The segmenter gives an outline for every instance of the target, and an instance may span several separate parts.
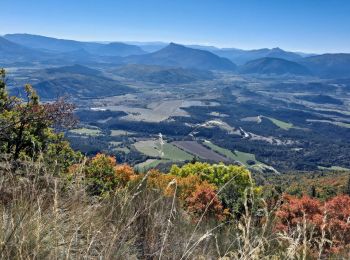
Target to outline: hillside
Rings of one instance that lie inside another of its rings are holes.
[[[76,65],[57,67],[45,69],[46,73],[50,74],[65,73],[78,74],[82,75],[95,76],[103,74],[98,70],[94,69],[84,66],[78,64],[74,64]]]
[[[33,59],[37,60],[41,58],[45,57],[45,54],[39,51],[34,50],[20,45],[12,42],[2,37],[0,37],[0,62],[7,63],[23,61],[31,60]]]
[[[228,70],[232,71],[236,69],[236,65],[226,58],[222,58],[208,51],[201,50],[190,48],[174,43],[170,43],[169,45],[162,49],[158,51],[151,53],[143,55],[133,56],[127,57],[122,61],[129,64],[142,64],[153,65],[166,66],[188,68],[192,68],[204,70]]]
[[[169,84],[175,84],[188,83],[200,80],[209,80],[214,78],[214,74],[209,71],[206,71],[191,69],[175,68],[163,67],[151,65],[134,65],[130,64],[130,65],[121,66],[111,72],[117,75],[130,79],[134,79],[140,81],[150,82],[162,84],[168,83]]]
[[[83,48],[87,50],[89,52],[96,55],[105,56],[116,56],[125,57],[131,55],[139,55],[147,53],[139,47],[134,45],[131,45],[119,42],[111,42],[113,43],[103,44],[99,44],[98,46],[90,45],[86,44]]]
[[[295,75],[310,75],[310,71],[305,67],[295,62],[289,61],[283,59],[275,58],[263,58],[248,62],[244,65],[239,68],[240,73],[245,74],[255,74],[278,75],[282,75],[286,74]]]
[[[67,95],[74,98],[82,98],[103,97],[115,95],[121,95],[132,92],[134,91],[128,87],[124,86],[117,82],[107,78],[90,76],[82,75],[71,75],[68,77],[64,76],[42,81],[38,83],[33,86],[36,91],[45,99],[54,99],[58,97],[63,97]]]
[[[112,43],[106,44],[91,42],[84,42],[71,40],[61,39],[37,35],[25,34],[8,34],[3,37],[10,41],[24,46],[30,48],[48,51],[56,53],[58,52],[61,53],[73,52],[82,49],[90,53],[95,55],[106,56],[123,56],[143,54],[146,53],[140,47],[123,43]]]
[[[326,54],[309,57],[305,58],[301,61],[303,65],[307,67],[311,71],[315,74],[322,77],[331,78],[350,78],[350,54],[344,54],[340,53],[338,54]]]
[[[71,40],[55,39],[57,38],[48,37],[39,35],[23,34],[7,34],[3,37],[10,41],[15,43],[20,44],[29,48],[47,50],[47,51],[60,52],[67,52],[76,50],[81,48],[81,46],[80,42]]]
[[[44,69],[36,72],[37,83],[33,84],[34,88],[43,99],[54,99],[61,97],[68,96],[72,98],[84,98],[103,97],[115,95],[121,95],[134,92],[134,90],[124,85],[119,82],[103,76],[100,71],[79,65],[73,65],[71,66],[67,66]],[[24,96],[24,87],[12,89],[13,93],[18,92],[20,96]]]

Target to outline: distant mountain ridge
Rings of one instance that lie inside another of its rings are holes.
[[[29,59],[34,60],[42,58],[45,56],[45,53],[40,52],[15,43],[8,40],[2,37],[0,37],[0,61],[5,63],[10,62],[18,62],[25,61]]]
[[[140,64],[153,65],[175,67],[190,68],[194,68],[204,70],[225,70],[234,71],[237,67],[234,63],[229,60],[225,58],[220,57],[208,51],[195,49],[187,47],[175,43],[172,43],[158,51],[151,53],[143,55],[136,55],[127,57],[123,59],[123,62],[127,64]]]
[[[303,58],[300,54],[293,52],[286,51],[279,48],[275,48],[271,49],[266,48],[254,50],[245,50],[233,48],[216,48],[215,46],[211,46],[191,45],[195,48],[206,50],[211,52],[221,57],[224,57],[229,59],[238,65],[242,65],[249,61],[267,57],[274,58],[279,58],[291,61],[295,61],[299,60]]]
[[[175,68],[206,70],[238,71],[236,63],[240,66],[239,70],[244,73],[284,75],[282,74],[301,75],[311,74],[318,77],[337,79],[350,78],[350,54],[343,53],[315,55],[291,52],[276,48],[270,49],[266,48],[254,50],[244,50],[232,48],[218,48],[214,46],[190,45],[186,46],[173,43],[168,44],[160,42],[140,43],[128,44],[120,42],[108,42],[104,43],[92,42],[85,42],[52,38],[38,35],[24,34],[8,34],[0,38],[0,66],[4,67],[11,66],[28,66],[39,65],[64,66],[76,64],[91,66],[98,64],[109,66],[132,64],[147,65],[152,65]],[[168,72],[169,79],[176,80],[176,73],[185,74],[181,71],[164,71],[160,73],[164,78]],[[145,50],[154,52],[148,53]]]
[[[327,78],[350,78],[350,54],[342,53],[337,54],[326,54],[309,57],[303,59],[303,60],[300,62],[315,74]]]
[[[44,51],[50,51],[55,53],[70,52],[79,50],[83,49],[90,53],[95,55],[110,56],[119,56],[124,57],[130,55],[138,55],[146,53],[139,47],[135,45],[131,45],[119,42],[114,42],[106,44],[101,43],[89,42],[84,42],[72,40],[60,39],[49,37],[37,35],[25,34],[6,34],[4,38],[17,44],[23,45],[28,48],[36,49]]]
[[[278,58],[273,58],[267,57],[263,58],[247,62],[247,63],[239,68],[239,72],[245,74],[254,74],[277,75],[283,75],[287,74],[294,75],[311,75],[311,72],[305,67],[295,62],[290,61]]]

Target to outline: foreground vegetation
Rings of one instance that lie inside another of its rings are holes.
[[[342,190],[330,195],[320,197],[316,188],[304,193],[302,188],[295,196],[285,194],[280,186],[258,186],[247,169],[243,166],[195,162],[174,166],[167,172],[151,170],[141,174],[136,172],[129,165],[118,163],[115,157],[100,153],[88,158],[73,150],[61,134],[54,132],[53,127],[74,125],[73,107],[63,101],[47,104],[41,104],[38,97],[31,87],[27,86],[27,100],[21,100],[7,95],[5,80],[5,73],[1,70],[0,91],[0,121],[2,127],[0,143],[1,154],[0,165],[0,257],[6,259],[96,259],[266,259],[321,259],[325,258],[346,259],[350,258],[350,182]]]
[[[117,163],[113,157],[100,154],[92,158],[70,166],[67,171],[57,174],[45,166],[45,161],[23,161],[14,170],[12,162],[3,158],[1,165],[0,208],[2,228],[0,232],[1,257],[6,259],[23,258],[51,258],[156,259],[258,259],[262,258],[275,259],[313,259],[329,257],[345,259],[349,258],[350,227],[348,220],[350,213],[350,197],[346,195],[338,195],[324,202],[305,195],[300,198],[286,195],[282,196],[275,190],[268,191],[254,185],[247,170],[238,166],[211,165],[203,163],[189,164],[179,168],[174,166],[169,174],[151,171],[145,174],[136,174],[129,166]]]

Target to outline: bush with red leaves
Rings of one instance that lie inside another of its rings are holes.
[[[347,195],[339,195],[327,201],[324,206],[325,213],[327,217],[326,228],[329,238],[332,242],[331,248],[333,252],[338,252],[346,248],[350,250],[350,197]]]
[[[203,182],[202,184],[196,186],[195,190],[192,193],[186,200],[186,205],[188,212],[195,216],[195,218],[199,218],[203,215],[205,219],[215,218],[222,221],[225,217],[225,213],[222,205],[219,199],[218,199],[215,186],[207,182]]]
[[[304,217],[308,225],[317,226],[322,225],[322,218],[323,220],[322,211],[322,206],[321,202],[316,199],[311,198],[307,196],[302,196],[304,197],[299,198],[289,195],[285,195],[283,199],[283,203],[279,209],[276,214],[279,220],[277,226],[276,226],[278,230],[288,231],[293,228],[295,228],[298,224],[303,223]]]
[[[325,239],[332,242],[326,243],[326,251],[336,253],[343,252],[350,249],[350,197],[347,195],[339,195],[323,203],[316,199],[305,196],[299,198],[288,195],[284,196],[284,202],[276,213],[277,219],[276,229],[281,231],[290,232],[295,231],[297,225],[303,225],[305,219],[307,225],[308,231],[312,232],[313,238],[316,241],[320,239],[323,230],[325,235]]]

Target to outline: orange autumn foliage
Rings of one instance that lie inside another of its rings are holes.
[[[277,229],[282,231],[291,232],[295,229],[297,225],[303,225],[304,218],[305,218],[307,225],[312,227],[313,236],[319,239],[322,233],[322,229],[325,233],[325,237],[327,240],[333,242],[328,244],[328,251],[333,252],[339,252],[346,249],[350,249],[350,197],[347,195],[338,195],[323,203],[316,199],[305,196],[299,198],[288,195],[284,196],[284,204],[279,209],[276,214],[278,220],[276,226]]]
[[[177,197],[183,202],[194,190],[197,185],[202,183],[201,179],[197,176],[192,176],[182,177],[169,174],[164,174],[156,170],[152,170],[148,173],[147,184],[150,188],[160,189],[159,190],[163,191],[165,196],[173,196],[176,188]]]
[[[285,195],[283,199],[283,203],[280,208],[276,213],[277,218],[278,217],[279,221],[277,225],[277,229],[285,231],[288,231],[288,229],[296,227],[297,224],[303,223],[304,217],[308,225],[309,224],[314,225],[321,225],[323,217],[322,214],[321,202],[315,199],[311,198],[307,196],[304,196],[300,198],[294,197],[290,195]]]
[[[116,177],[119,181],[121,185],[125,186],[128,182],[136,178],[136,176],[132,167],[126,164],[121,164],[123,165],[116,165],[115,168],[115,173]]]
[[[202,181],[198,175],[191,175],[184,177],[168,174],[163,174],[155,170],[151,170],[148,174],[147,184],[149,188],[153,188],[161,190],[165,196],[174,196],[174,194],[178,197],[181,204],[184,208],[187,211],[195,218],[199,217],[205,212],[205,218],[213,217],[219,220],[223,220],[225,215],[223,207],[216,193],[217,189],[215,185],[210,184],[206,181]]]
[[[83,173],[85,173],[87,183],[92,193],[97,195],[106,192],[110,191],[118,187],[123,187],[127,185],[130,181],[135,179],[137,175],[134,172],[133,168],[126,164],[118,164],[115,157],[99,153],[89,160],[88,160],[84,168],[79,165],[74,165],[69,169],[69,173],[71,176],[79,174],[79,170],[83,169]]]
[[[216,191],[216,187],[205,181],[199,185],[196,185],[195,190],[191,194],[186,200],[186,205],[188,212],[195,216],[195,218],[201,218],[202,214],[206,219],[213,217],[219,220],[225,220],[225,212],[221,203],[217,196]]]

